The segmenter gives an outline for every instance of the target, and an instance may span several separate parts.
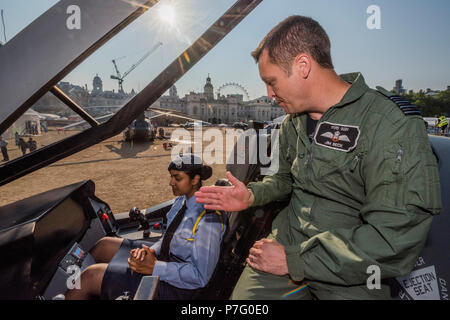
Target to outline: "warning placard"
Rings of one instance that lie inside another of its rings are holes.
[[[440,298],[439,290],[438,286],[438,282],[434,265],[428,267],[412,271],[409,275],[402,277],[397,277],[396,279],[407,293],[415,300],[439,300]]]

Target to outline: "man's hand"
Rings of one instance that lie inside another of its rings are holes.
[[[247,262],[252,268],[269,273],[280,276],[285,275],[289,273],[284,248],[285,247],[276,241],[276,240],[264,238],[256,242],[250,250],[248,258],[246,260]]]
[[[151,275],[153,272],[154,266],[157,260],[155,254],[155,250],[151,249],[145,245],[142,245],[142,249],[137,249],[131,250],[130,254],[130,258],[128,260],[129,265],[130,269],[138,273],[146,275]]]
[[[232,186],[228,187],[218,186],[213,186],[203,187],[197,192],[195,194],[197,202],[206,204],[203,208],[213,210],[220,210],[232,212],[235,211],[240,211],[248,208],[252,204],[254,199],[252,192],[248,190],[244,183],[243,183],[236,178],[228,171],[226,175]]]

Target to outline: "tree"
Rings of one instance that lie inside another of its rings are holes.
[[[411,89],[408,93],[403,93],[402,96],[404,99],[409,101],[417,106],[421,112],[423,117],[433,117],[436,115],[446,115],[450,114],[450,90],[441,91],[438,95],[434,96],[427,95],[421,90],[415,94]]]

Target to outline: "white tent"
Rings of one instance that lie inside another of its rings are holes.
[[[5,139],[13,139],[17,131],[20,134],[31,134],[33,133],[37,135],[41,134],[40,122],[40,118],[39,113],[31,109],[26,112],[9,128],[2,134]]]

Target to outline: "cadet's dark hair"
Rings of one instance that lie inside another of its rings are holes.
[[[202,165],[201,167],[193,169],[189,169],[184,172],[192,179],[195,178],[196,175],[200,175],[199,188],[202,187],[202,180],[206,180],[212,176],[212,169],[211,167],[206,165]]]
[[[333,69],[330,46],[331,47],[330,41],[325,31],[318,22],[309,17],[299,16],[295,15],[287,18],[281,22],[267,34],[256,49],[251,54],[257,63],[260,56],[264,49],[268,49],[268,54],[271,62],[280,66],[289,75],[291,70],[291,66],[294,59],[299,53],[308,53],[322,67],[328,69]]]
[[[180,155],[176,156],[171,162],[168,167],[168,171],[172,170],[176,170],[185,172],[190,178],[190,179],[194,179],[196,175],[200,175],[199,187],[203,186],[201,180],[208,180],[212,175],[212,168],[209,166],[202,163],[201,158],[191,153]]]

